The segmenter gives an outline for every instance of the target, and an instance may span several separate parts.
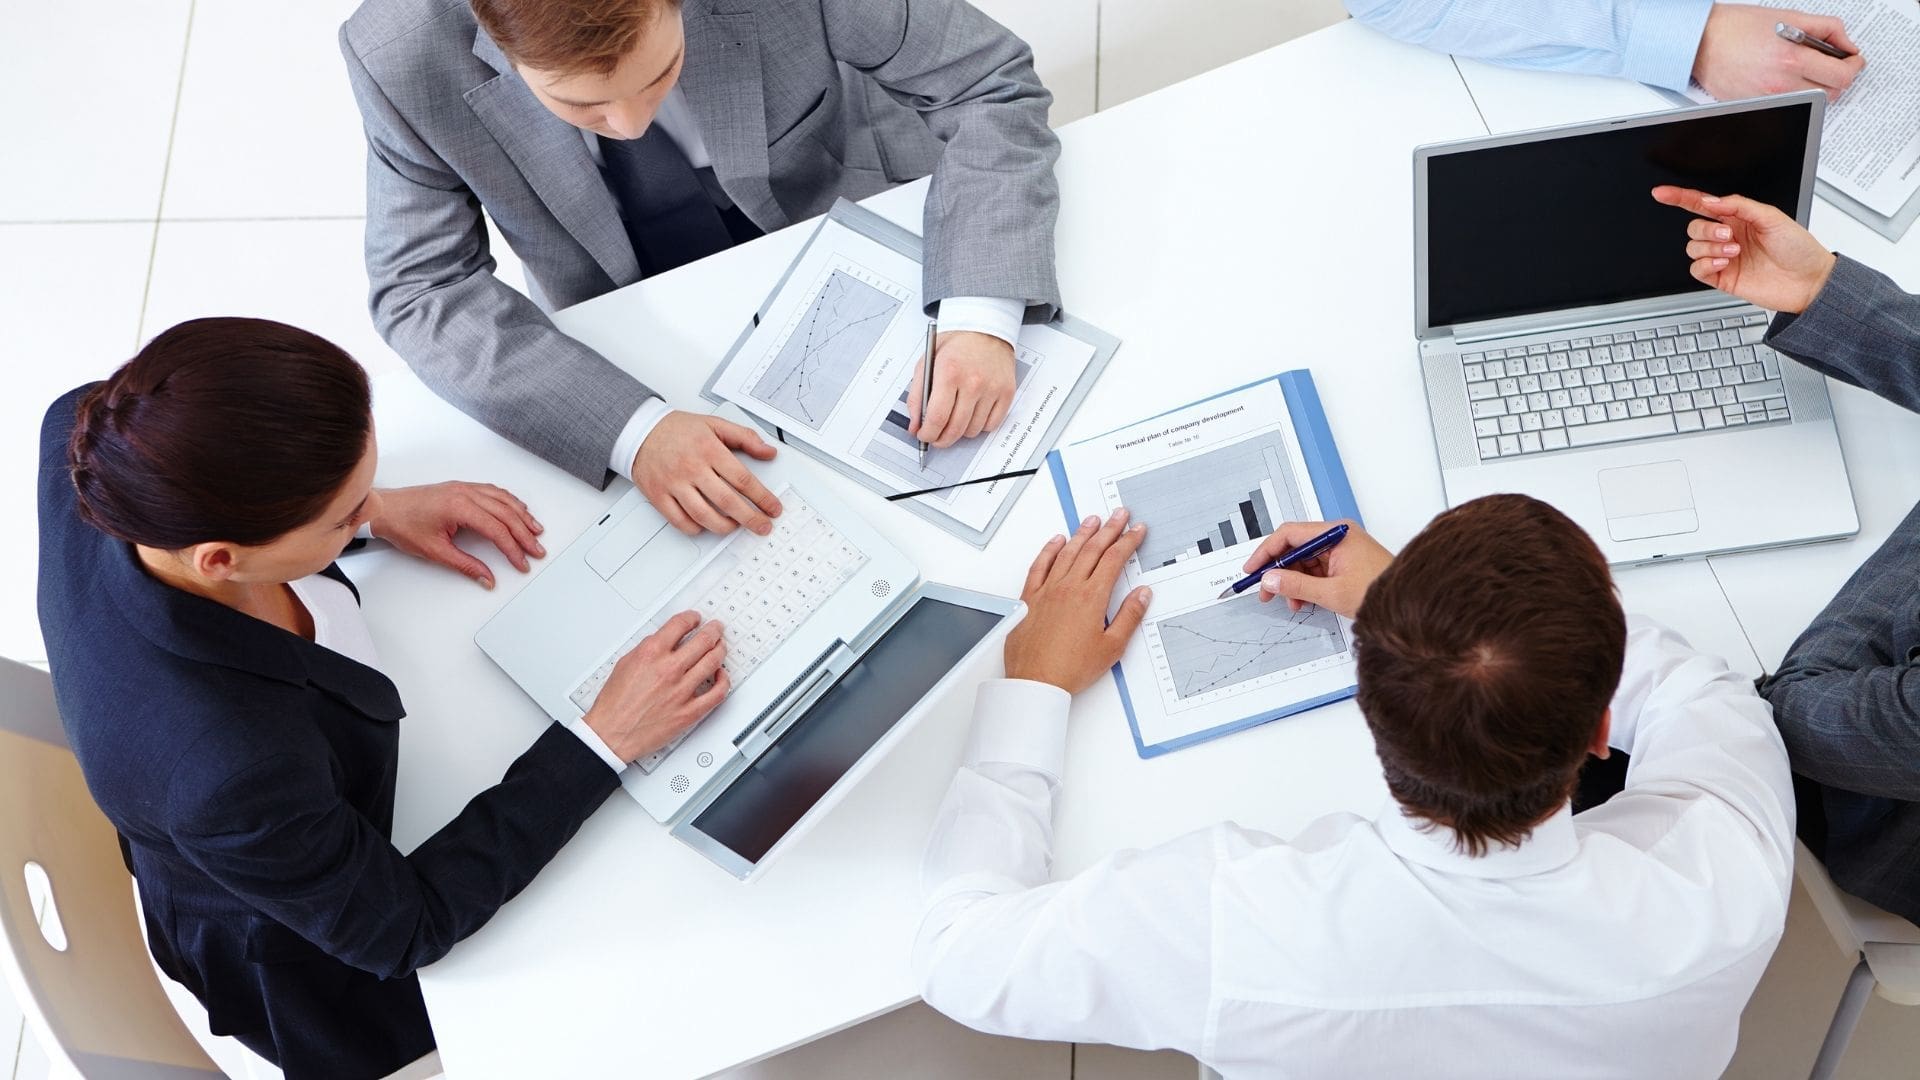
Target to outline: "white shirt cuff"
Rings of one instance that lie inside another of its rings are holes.
[[[610,457],[609,466],[612,471],[631,480],[636,457],[641,447],[659,421],[672,411],[660,397],[649,397],[633,414],[616,440]]]
[[[577,717],[564,722],[564,726],[591,749],[618,774],[624,772],[629,764],[620,760],[607,745],[586,723],[584,717]]]
[[[1634,8],[1622,55],[1622,75],[1636,81],[1676,91],[1684,90],[1688,86],[1708,16],[1713,4],[1712,0],[1644,0]]]
[[[1016,347],[1027,305],[1021,300],[985,297],[950,297],[940,301],[936,321],[940,332],[970,331],[991,335]]]
[[[1029,680],[1001,679],[984,681],[976,694],[975,721],[963,761],[968,766],[1003,763],[1033,768],[1058,783],[1062,775],[1071,695],[1057,687]]]

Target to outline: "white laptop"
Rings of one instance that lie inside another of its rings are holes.
[[[564,722],[586,713],[616,660],[673,615],[689,609],[722,621],[732,690],[724,702],[680,740],[624,771],[624,789],[677,837],[741,880],[751,878],[807,829],[914,724],[970,656],[1000,641],[1025,610],[1017,601],[921,582],[915,563],[823,489],[795,454],[750,466],[784,504],[771,536],[679,534],[636,490],[630,490],[479,631],[475,641],[550,715]]]
[[[1782,207],[1804,224],[1811,204],[1825,97],[1814,91],[1421,147],[1415,151],[1416,333],[1448,505],[1496,492],[1521,492],[1549,501],[1589,530],[1612,564],[1633,564],[1849,537],[1859,525],[1823,377],[1761,345],[1770,314],[1704,286],[1689,275],[1685,211],[1653,203],[1648,192],[1661,182],[1744,195]]]

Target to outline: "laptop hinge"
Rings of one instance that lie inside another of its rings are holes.
[[[821,696],[851,664],[855,655],[842,640],[836,640],[747,725],[731,741],[740,748],[757,735],[769,741],[781,734]]]
[[[1612,324],[1682,316],[1687,314],[1753,306],[1744,301],[1717,293],[1668,298],[1655,302],[1644,301],[1516,317],[1464,325],[1456,329],[1452,341],[1462,344],[1526,335],[1581,332],[1606,332],[1605,327]]]

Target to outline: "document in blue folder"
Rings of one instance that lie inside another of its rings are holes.
[[[1256,544],[1282,522],[1360,518],[1309,373],[1302,369],[1237,388],[1052,452],[1048,460],[1070,530],[1088,513],[1106,514],[1123,505],[1149,532],[1116,589],[1115,602],[1139,584],[1154,588],[1153,607],[1114,672],[1137,747],[1145,758],[1350,696],[1354,689],[1351,623],[1312,605],[1293,613],[1285,603],[1261,603],[1255,590],[1223,601],[1218,594],[1239,577]]]

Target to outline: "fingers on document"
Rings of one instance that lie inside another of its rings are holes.
[[[1030,601],[1046,583],[1057,558],[1067,543],[1067,538],[1063,535],[1055,535],[1044,544],[1032,564],[1026,577],[1021,596],[1022,601]]]
[[[1056,556],[1048,574],[1048,583],[1054,583],[1064,580],[1068,577],[1079,554],[1101,524],[1100,518],[1096,515],[1088,515]]]
[[[1085,543],[1075,554],[1074,563],[1070,573],[1073,580],[1086,580],[1094,577],[1096,568],[1126,527],[1131,514],[1124,508],[1116,508],[1106,520],[1087,539]]]
[[[1101,555],[1093,571],[1093,579],[1109,592],[1114,582],[1118,580],[1124,570],[1126,562],[1134,556],[1144,540],[1146,529],[1144,524],[1136,522],[1120,533]]]
[[[1124,643],[1139,627],[1143,620],[1151,600],[1152,593],[1150,587],[1140,586],[1128,594],[1108,626],[1107,634],[1117,647],[1124,648]]]

